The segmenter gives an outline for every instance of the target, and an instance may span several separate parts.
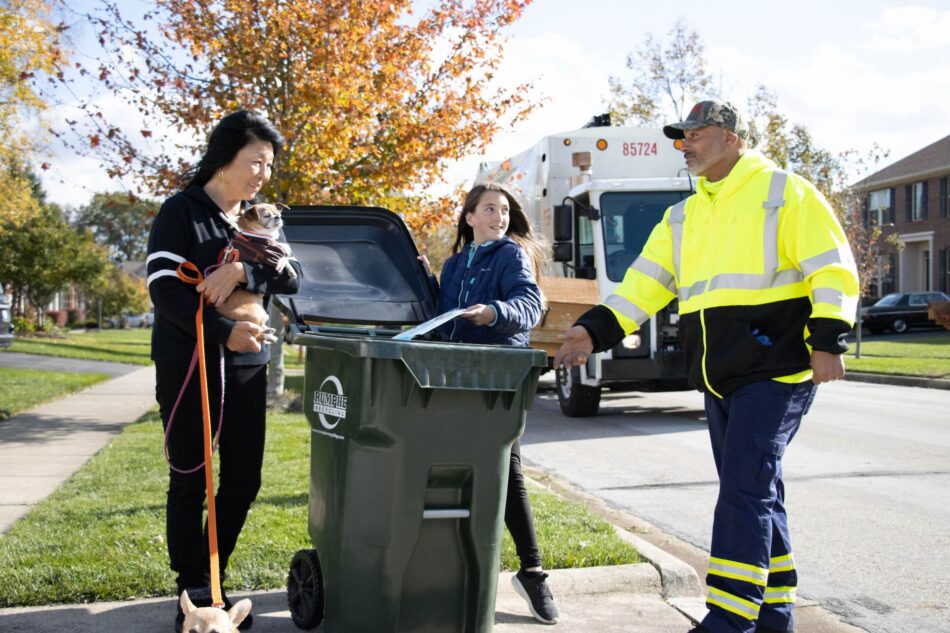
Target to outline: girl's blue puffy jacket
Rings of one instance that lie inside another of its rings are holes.
[[[539,320],[541,313],[541,295],[533,274],[530,261],[525,251],[509,237],[479,246],[472,257],[472,241],[445,262],[441,274],[439,298],[439,313],[480,304],[491,305],[498,316],[492,325],[478,326],[458,317],[439,329],[453,340],[471,343],[528,346],[530,331]]]

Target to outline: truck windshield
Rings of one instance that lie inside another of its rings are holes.
[[[653,228],[662,218],[667,208],[684,198],[689,192],[671,191],[628,192],[609,192],[601,195],[600,200],[604,241],[606,248],[607,276],[612,281],[622,281],[627,269],[640,253]]]

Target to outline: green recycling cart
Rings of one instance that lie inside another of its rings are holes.
[[[308,530],[314,547],[297,553],[291,564],[287,590],[292,617],[300,628],[313,628],[322,622],[327,633],[394,632],[488,633],[492,631],[510,448],[522,431],[546,354],[527,348],[462,344],[429,340],[393,340],[394,330],[341,328],[313,324],[316,320],[390,325],[419,323],[435,313],[434,291],[416,259],[411,240],[397,249],[382,236],[367,240],[368,224],[398,235],[389,225],[405,228],[395,215],[380,209],[311,208],[287,214],[285,231],[309,279],[293,299],[285,298],[282,305],[291,317],[290,340],[306,349],[303,407],[312,432]],[[366,290],[373,300],[360,306],[360,298],[351,299],[357,281],[376,278],[352,267],[346,252],[355,242],[357,250],[371,250],[393,261],[374,261],[376,267],[408,262],[403,282],[416,289],[411,293],[390,278],[384,289]],[[330,292],[320,280],[342,278],[348,292]],[[321,227],[317,231],[296,228],[294,222]]]

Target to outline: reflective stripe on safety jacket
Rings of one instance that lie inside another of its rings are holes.
[[[748,150],[738,161],[714,197],[707,189],[705,177],[699,179],[696,193],[667,210],[662,221],[654,228],[640,256],[629,268],[620,287],[603,303],[613,312],[623,330],[628,334],[672,300],[677,299],[689,380],[693,387],[721,396],[752,380],[795,376],[796,381],[809,378],[808,319],[836,319],[852,326],[858,301],[858,276],[847,238],[828,203],[812,184],[796,175],[778,170],[774,163],[757,152]]]

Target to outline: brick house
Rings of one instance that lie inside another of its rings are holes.
[[[904,245],[902,250],[882,238],[880,244],[879,273],[873,281],[869,293],[879,296],[892,292],[939,291],[950,293],[950,188],[950,134],[942,139],[880,170],[855,184],[863,199],[863,219],[866,224],[882,226],[883,236],[896,234]]]

